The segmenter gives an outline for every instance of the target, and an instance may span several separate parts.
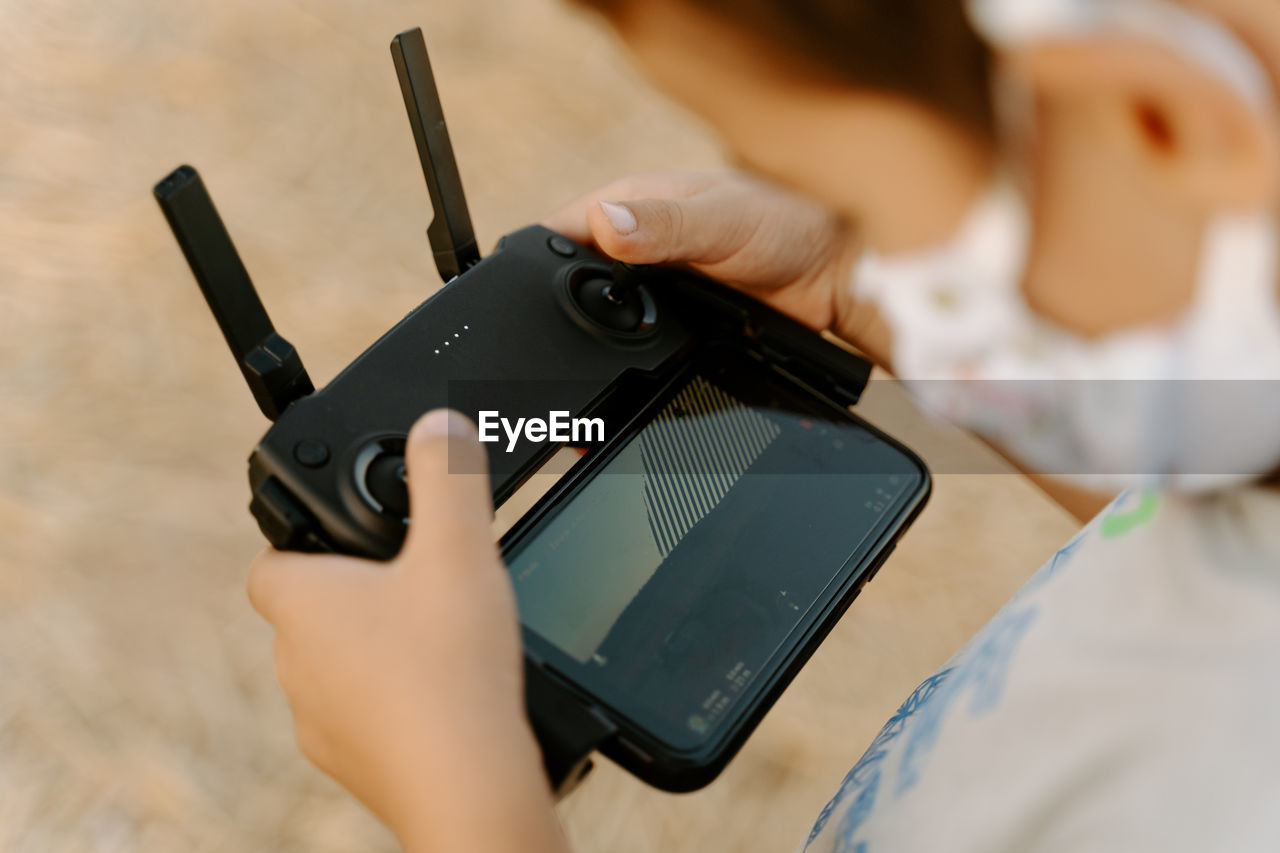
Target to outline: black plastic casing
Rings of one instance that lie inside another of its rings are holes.
[[[382,437],[406,436],[413,423],[426,411],[450,406],[473,415],[483,408],[502,412],[569,411],[576,417],[588,412],[629,374],[657,375],[676,366],[696,339],[677,311],[670,310],[651,336],[638,340],[621,339],[587,327],[568,302],[566,286],[575,270],[589,266],[607,276],[611,265],[575,244],[575,257],[565,258],[548,247],[555,232],[532,226],[505,237],[495,252],[455,279],[404,318],[323,389],[292,404],[265,435],[250,459],[250,483],[256,498],[252,509],[276,547],[297,550],[329,550],[387,560],[398,552],[406,527],[368,507],[347,476],[360,449]],[[495,505],[500,504],[558,448],[524,443],[510,455],[501,444],[489,445]],[[318,469],[298,464],[295,455],[301,442],[318,442],[330,449],[331,461]],[[276,518],[294,509],[310,515],[310,525],[283,533]],[[298,505],[279,512],[273,503],[283,489]]]
[[[870,376],[871,365],[765,305],[700,276],[674,269],[646,268],[630,272],[653,299],[658,319],[650,333],[633,336],[613,334],[580,314],[569,297],[571,283],[585,276],[611,275],[611,262],[537,225],[506,236],[492,254],[456,278],[398,323],[324,388],[289,405],[250,456],[251,509],[267,538],[280,549],[335,552],[386,560],[398,553],[406,530],[403,521],[380,512],[361,495],[353,471],[366,447],[402,440],[423,412],[449,406],[473,415],[482,408],[510,412],[568,411],[573,418],[603,411],[641,413],[652,401],[652,395],[706,343],[723,340],[753,351],[841,410],[856,404]],[[633,730],[526,656],[526,704],[554,789],[565,792],[586,772],[588,753],[596,748],[645,781],[673,792],[702,788],[716,777],[836,622],[924,506],[929,490],[927,469],[907,448],[876,432],[917,461],[926,483],[907,514],[883,538],[866,564],[848,573],[846,584],[808,634],[787,651],[783,664],[731,731],[699,754],[669,754],[643,732]],[[489,445],[494,502],[500,505],[559,448],[554,444],[521,443],[510,455],[502,443]]]
[[[658,267],[639,271],[658,304],[659,320],[651,334],[636,339],[599,329],[574,309],[567,295],[569,282],[578,274],[611,275],[606,259],[544,228],[533,225],[505,237],[492,254],[440,290],[393,327],[324,388],[289,405],[249,458],[254,512],[269,540],[282,549],[333,551],[388,560],[398,552],[406,528],[396,520],[384,517],[365,504],[346,475],[360,449],[380,438],[403,437],[421,414],[446,405],[473,413],[484,408],[505,412],[569,411],[572,417],[588,416],[607,399],[617,405],[616,393],[674,373],[696,346],[717,339],[740,341],[841,407],[856,404],[870,376],[871,365],[765,305],[700,276]],[[495,506],[511,495],[558,448],[524,443],[509,455],[501,444],[489,445]],[[316,468],[298,464],[298,448],[303,442],[320,443],[330,451],[330,461]],[[567,259],[549,248],[553,237],[559,246],[572,245],[575,256]],[[639,411],[649,402],[646,397],[624,407]]]

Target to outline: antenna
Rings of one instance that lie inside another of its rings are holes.
[[[276,332],[226,229],[199,175],[193,167],[183,165],[154,187],[154,194],[188,262],[261,411],[273,422],[294,401],[311,393],[314,387],[294,347]]]
[[[391,49],[434,212],[434,218],[427,230],[438,270],[446,283],[478,262],[480,258],[463,188],[430,64],[422,29],[416,28],[396,36],[391,43]]]

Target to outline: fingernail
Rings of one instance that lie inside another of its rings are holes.
[[[632,235],[638,228],[638,223],[633,211],[624,205],[612,202],[603,201],[599,204],[615,231],[622,236]]]
[[[440,409],[429,412],[421,420],[419,428],[425,436],[450,436],[471,437],[475,435],[475,430],[471,421],[461,414],[452,410]]]

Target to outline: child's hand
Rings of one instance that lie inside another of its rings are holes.
[[[639,264],[680,264],[741,289],[815,329],[830,332],[853,344],[882,366],[891,369],[892,335],[873,305],[854,299],[851,281],[859,249],[848,228],[819,203],[742,174],[724,171],[700,173],[658,173],[637,175],[619,180],[575,201],[546,220],[543,224],[619,260]],[[1056,500],[1084,521],[1096,514],[1115,495],[1098,495],[1028,472]]]
[[[469,421],[459,415],[440,411],[424,416],[411,433],[406,451],[413,522],[402,552],[390,565],[336,556],[318,556],[266,551],[253,563],[248,592],[257,611],[277,628],[275,648],[277,674],[293,709],[298,742],[305,755],[382,817],[410,850],[555,849],[562,844],[538,750],[524,715],[520,635],[512,588],[493,541],[487,460]]]
[[[737,172],[673,173],[642,174],[622,179],[577,200],[544,221],[545,225],[621,261],[638,264],[679,264],[742,289],[813,328],[830,331],[854,343],[884,365],[890,351],[887,331],[870,308],[854,301],[849,283],[858,248],[847,227],[819,203]]]

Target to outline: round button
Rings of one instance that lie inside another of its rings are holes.
[[[366,486],[369,493],[385,513],[403,518],[409,515],[409,500],[405,462],[404,456],[397,453],[384,453],[372,461],[366,474]]]
[[[577,245],[567,238],[560,235],[552,235],[547,242],[548,248],[554,253],[562,257],[571,258],[577,254]]]
[[[302,440],[296,444],[293,452],[296,461],[307,467],[318,468],[326,465],[330,457],[330,450],[324,443],[316,440]]]

